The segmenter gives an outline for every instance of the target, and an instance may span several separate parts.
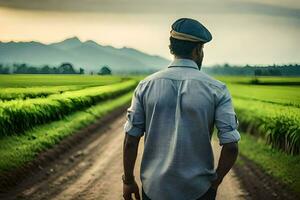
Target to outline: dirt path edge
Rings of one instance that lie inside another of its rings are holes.
[[[249,196],[249,199],[254,200],[266,199],[271,200],[296,200],[300,199],[300,195],[291,190],[287,185],[282,183],[278,180],[265,172],[261,167],[245,156],[239,153],[239,158],[242,162],[242,164],[235,164],[233,168],[243,187],[246,189]]]
[[[31,177],[42,171],[47,166],[66,154],[73,150],[75,150],[77,146],[83,143],[87,143],[87,140],[92,140],[93,136],[96,137],[95,133],[100,129],[105,128],[106,124],[108,124],[123,113],[124,113],[129,106],[129,103],[117,108],[106,115],[95,121],[86,127],[77,131],[73,134],[63,139],[57,144],[50,148],[38,154],[37,158],[23,166],[12,171],[6,173],[0,174],[0,193],[8,191],[14,188],[16,185],[21,184],[22,181]]]

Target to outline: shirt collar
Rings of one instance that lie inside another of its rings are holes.
[[[189,59],[183,59],[175,58],[168,66],[168,68],[173,67],[181,67],[194,68],[198,70],[199,70],[198,65],[193,60]]]

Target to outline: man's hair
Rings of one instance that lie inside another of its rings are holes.
[[[190,58],[192,57],[192,53],[193,49],[197,47],[199,44],[203,45],[203,43],[201,42],[194,42],[182,40],[179,40],[172,37],[170,37],[170,43],[169,47],[171,54],[184,58]]]

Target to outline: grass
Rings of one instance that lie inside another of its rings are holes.
[[[66,92],[62,94],[57,94],[51,95],[47,98],[37,98],[25,100],[16,100],[0,102],[0,136],[13,134],[15,133],[20,134],[24,131],[31,128],[36,125],[42,124],[59,119],[71,113],[91,106],[108,99],[112,99],[131,90],[136,86],[137,82],[136,80],[131,80],[123,82],[104,86],[86,88],[81,90]]]
[[[7,88],[5,87],[14,88],[38,87],[43,86],[69,86],[82,85],[91,86],[106,85],[119,82],[127,78],[128,77],[116,76],[105,76],[95,75],[96,76],[85,75],[39,75],[28,74],[24,75],[21,74],[17,75],[13,75],[0,75],[0,88]]]
[[[287,185],[293,190],[300,194],[300,157],[299,153],[300,137],[300,120],[300,96],[299,89],[300,77],[259,77],[259,85],[251,84],[252,77],[216,77],[221,81],[225,82],[228,87],[233,98],[234,107],[241,125],[243,126],[244,131],[251,131],[246,133],[241,133],[241,139],[239,143],[241,154],[251,160],[255,163],[268,174],[283,183]],[[237,162],[238,165],[243,165],[245,161],[238,159]],[[294,152],[295,155],[290,155],[280,149],[284,149],[288,152]],[[250,132],[256,134],[251,136]]]
[[[68,85],[69,86],[41,86],[37,87],[17,88],[1,88],[0,97],[0,101],[6,101],[18,99],[21,100],[26,100],[26,99],[43,97],[45,98],[51,95],[56,94],[61,94],[68,91],[74,91],[83,89],[87,88],[91,88],[99,86],[103,86],[101,85],[94,86],[92,85],[76,85],[72,86]],[[105,85],[105,83],[102,84]]]
[[[274,177],[290,187],[290,188],[300,194],[300,155],[294,156],[288,155],[285,153],[274,149],[269,145],[265,143],[265,141],[260,138],[257,138],[249,134],[241,133],[241,140],[239,141],[239,145],[240,153],[248,158],[254,162],[268,174]],[[238,160],[236,164],[243,164],[242,160]]]
[[[300,108],[293,107],[249,100],[239,99],[233,99],[234,107],[238,118],[241,123],[243,129],[249,131],[248,127],[252,127],[252,132],[266,139],[266,141],[274,147],[282,149],[291,154],[299,154],[300,150]]]
[[[276,76],[257,76],[256,78],[257,84],[268,85],[288,85],[286,86],[293,85],[300,85],[300,77],[294,77]],[[253,84],[254,76],[216,76],[215,78],[226,83],[230,83],[249,84]]]
[[[300,100],[300,86],[296,85],[296,83],[300,83],[300,77],[259,77],[259,82],[268,84],[264,85],[259,85],[251,84],[252,76],[236,76],[222,77],[215,77],[226,83],[227,86],[233,98],[234,107],[240,122],[244,131],[249,131],[265,138],[273,147],[280,148],[291,154],[299,154],[300,150]],[[293,83],[290,85],[280,84],[280,82],[285,83]]]
[[[7,136],[0,139],[0,174],[4,172],[10,171],[22,166],[27,163],[35,159],[37,154],[47,149],[52,147],[64,138],[73,134],[75,131],[80,129],[95,121],[97,119],[107,114],[111,111],[130,102],[132,95],[132,91],[113,100],[109,100],[91,107],[83,111],[79,111],[70,115],[66,116],[64,119],[50,123],[45,125],[37,126],[32,130],[26,132],[22,135]]]
[[[237,98],[253,100],[284,105],[289,106],[300,107],[300,86],[275,86],[255,85],[233,84],[227,84],[228,88],[230,91],[234,99]]]

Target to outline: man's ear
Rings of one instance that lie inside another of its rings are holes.
[[[203,51],[203,46],[202,45],[198,45],[193,49],[192,53],[192,57],[194,58],[198,58],[201,53],[202,49]]]
[[[197,46],[193,49],[192,54],[192,58],[197,58],[198,54],[198,46]]]
[[[200,44],[197,46],[198,54],[202,53],[200,52],[203,51],[203,46],[204,45]]]

